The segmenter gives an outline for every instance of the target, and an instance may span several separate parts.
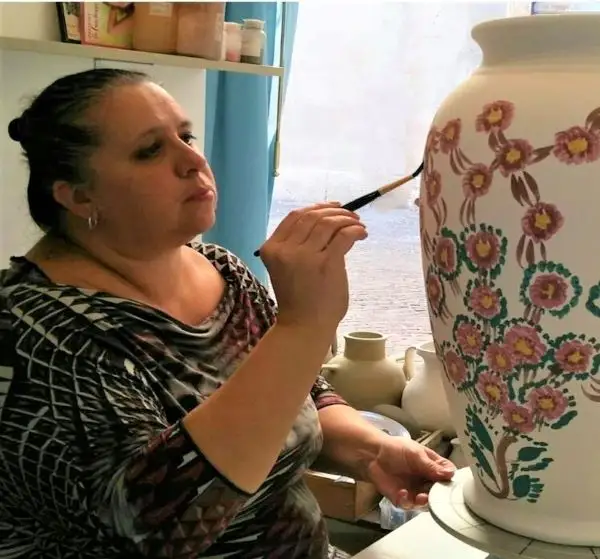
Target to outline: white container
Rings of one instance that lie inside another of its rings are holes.
[[[499,527],[524,536],[559,544],[600,547],[600,485],[598,477],[600,446],[596,443],[600,418],[600,270],[595,248],[600,236],[600,188],[600,14],[563,14],[508,18],[478,24],[471,33],[484,52],[482,65],[443,102],[434,119],[425,150],[420,200],[420,229],[426,290],[437,353],[445,365],[444,383],[454,424],[473,476],[464,485],[464,502],[478,516]]]
[[[225,52],[224,59],[231,62],[241,62],[242,44],[242,28],[241,24],[233,22],[225,22],[224,27],[224,46]]]
[[[263,64],[264,51],[266,39],[266,35],[264,31],[264,21],[256,19],[243,19],[242,36],[241,63]]]

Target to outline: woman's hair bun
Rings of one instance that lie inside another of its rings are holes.
[[[23,120],[21,116],[10,121],[8,128],[8,132],[9,136],[13,141],[20,142],[23,140]]]

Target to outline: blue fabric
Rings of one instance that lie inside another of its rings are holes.
[[[238,255],[263,282],[268,276],[261,261],[252,254],[265,240],[274,184],[273,170],[275,125],[277,106],[277,78],[227,72],[208,71],[206,87],[205,153],[216,177],[219,193],[216,226],[202,236],[204,240],[222,245]],[[272,65],[282,63],[286,69],[286,77],[289,73],[298,9],[298,2],[286,2],[286,22],[284,51],[280,60],[280,37],[282,14],[282,2],[228,2],[226,9],[225,21],[241,23],[243,19],[251,18],[265,20],[266,43],[264,64]],[[285,89],[287,84],[286,78],[282,84]]]

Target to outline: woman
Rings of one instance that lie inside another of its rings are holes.
[[[348,303],[345,253],[368,234],[356,215],[328,202],[290,213],[260,250],[279,301],[277,311],[264,288],[241,261],[221,247],[189,243],[214,224],[217,191],[211,169],[194,144],[192,128],[181,108],[164,90],[140,73],[103,69],[63,77],[45,89],[9,128],[10,137],[20,142],[29,164],[28,200],[32,217],[46,234],[24,257],[15,258],[0,277],[0,558],[127,558],[274,557],[319,559],[343,555],[330,547],[317,503],[302,481],[302,475],[319,454],[334,464],[376,484],[383,493],[404,507],[425,505],[430,482],[451,478],[453,465],[418,444],[386,436],[361,419],[319,375],[320,366]]]

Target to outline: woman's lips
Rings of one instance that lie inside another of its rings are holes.
[[[186,201],[205,201],[209,200],[214,199],[215,195],[214,191],[211,189],[200,188],[202,189],[198,189],[187,198]]]

